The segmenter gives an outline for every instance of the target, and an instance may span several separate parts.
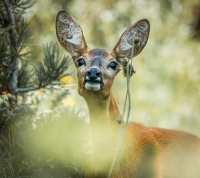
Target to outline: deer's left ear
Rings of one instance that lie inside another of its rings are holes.
[[[87,46],[81,27],[75,21],[73,17],[68,14],[67,12],[62,10],[63,11],[58,12],[56,19],[56,29],[57,37],[61,45],[74,57],[81,55],[87,48]]]
[[[113,55],[117,58],[121,59],[126,58],[131,58],[139,54],[145,46],[148,40],[150,28],[150,24],[148,20],[147,19],[144,19],[140,20],[130,27],[126,29],[122,35],[121,36],[118,42],[113,50]]]

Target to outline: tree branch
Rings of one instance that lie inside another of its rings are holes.
[[[10,91],[14,94],[16,94],[17,86],[18,70],[19,62],[20,62],[18,57],[17,48],[18,47],[17,42],[18,35],[17,34],[16,27],[16,23],[14,14],[12,4],[9,0],[3,0],[4,5],[9,19],[11,28],[9,30],[10,47],[10,51],[12,55],[11,56],[11,62],[9,66],[9,72],[8,83]]]
[[[8,26],[4,28],[0,27],[0,35],[5,34],[3,33],[10,31],[8,30],[12,30],[10,29],[14,27],[11,25]]]
[[[41,87],[35,86],[31,86],[29,87],[23,88],[19,88],[17,89],[17,93],[24,93],[37,90]]]

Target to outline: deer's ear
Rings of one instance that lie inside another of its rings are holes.
[[[145,46],[148,40],[150,28],[150,24],[148,20],[147,19],[144,19],[140,20],[130,27],[125,30],[121,36],[118,42],[113,50],[114,55],[118,58],[122,58],[120,59],[127,58],[131,58],[139,54]]]
[[[81,28],[69,14],[65,11],[59,11],[56,18],[56,29],[57,37],[61,45],[74,57],[81,55],[87,48],[87,45]]]

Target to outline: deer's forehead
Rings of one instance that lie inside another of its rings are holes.
[[[110,60],[112,58],[111,54],[106,51],[107,50],[101,49],[93,49],[89,51],[88,51],[87,55],[89,60],[90,59],[92,61],[96,61],[96,62],[100,61],[98,62],[105,60]]]

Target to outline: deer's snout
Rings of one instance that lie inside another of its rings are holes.
[[[92,81],[100,80],[102,76],[102,74],[99,68],[95,67],[93,67],[89,69],[86,73],[86,79]]]
[[[98,67],[92,67],[86,72],[85,79],[85,87],[87,90],[94,91],[98,91],[102,89],[102,84],[103,86],[102,79],[102,73]]]

